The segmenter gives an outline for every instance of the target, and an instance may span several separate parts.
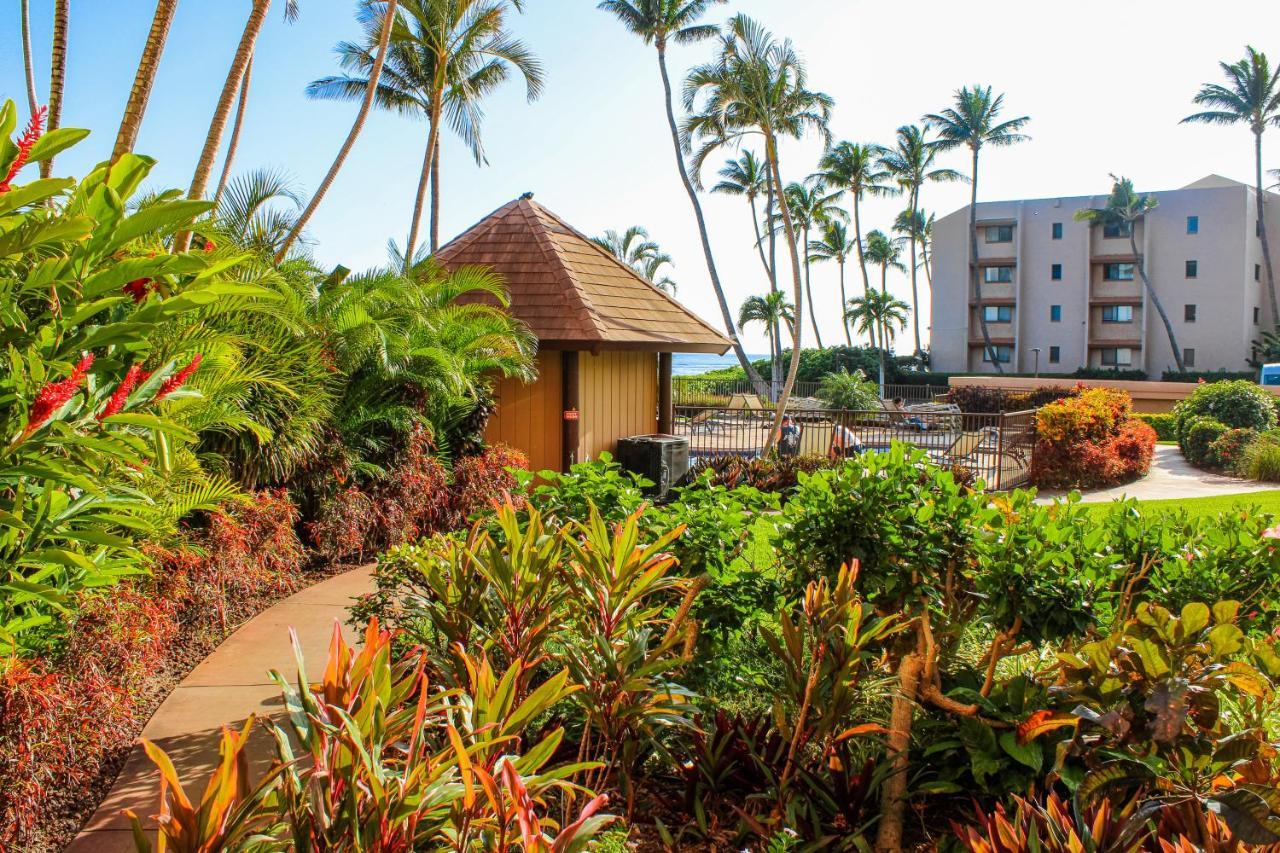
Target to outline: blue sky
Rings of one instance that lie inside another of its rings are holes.
[[[944,106],[953,88],[978,81],[1006,92],[1009,114],[1031,114],[1031,143],[993,153],[984,161],[982,198],[1071,195],[1106,191],[1109,171],[1128,173],[1144,190],[1177,187],[1211,172],[1248,180],[1252,167],[1250,138],[1245,130],[1177,126],[1200,82],[1216,79],[1218,59],[1237,59],[1248,41],[1280,58],[1280,6],[1255,0],[1218,0],[1208,16],[1203,3],[1178,0],[1079,0],[1069,3],[986,0],[982,4],[921,0],[907,7],[853,0],[739,0],[713,10],[712,21],[742,10],[793,40],[809,62],[811,85],[835,97],[835,138],[889,142],[896,127]],[[719,322],[688,205],[675,172],[653,53],[588,0],[526,0],[526,14],[512,18],[512,28],[543,61],[548,77],[542,99],[529,105],[516,81],[490,99],[484,131],[490,166],[478,169],[456,138],[445,136],[442,238],[446,239],[525,190],[589,235],[641,223],[674,257],[680,299],[713,322]],[[353,0],[301,0],[301,18],[286,26],[277,0],[258,46],[246,127],[234,172],[268,165],[288,172],[305,195],[322,176],[349,127],[356,104],[309,101],[302,92],[308,81],[335,71],[333,45],[358,36]],[[136,150],[159,158],[151,187],[187,186],[249,5],[248,0],[181,0]],[[308,232],[321,262],[359,268],[384,262],[387,238],[405,239],[426,133],[425,125],[386,114],[375,115]],[[79,175],[109,152],[155,5],[145,0],[73,0],[64,125],[92,128],[91,139],[59,159],[57,173]],[[706,202],[718,264],[734,305],[767,286],[753,253],[746,203],[714,196]],[[0,22],[0,90],[25,107],[16,0],[7,0]],[[46,92],[52,0],[31,0],[38,91]],[[824,339],[838,337],[835,268],[813,268]],[[783,150],[784,179],[801,179],[814,168],[820,147],[812,140]],[[922,204],[942,216],[967,202],[967,187],[952,185],[926,189]],[[865,227],[887,227],[901,204],[895,200],[868,205]],[[710,50],[706,45],[677,48],[671,60],[675,78]],[[1280,166],[1280,132],[1273,132],[1268,167]],[[901,277],[891,285],[903,297],[910,291]],[[747,336],[752,349],[763,348],[757,332]],[[960,154],[949,165],[968,167]]]

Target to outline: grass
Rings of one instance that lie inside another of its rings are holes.
[[[1152,500],[1139,502],[1144,510],[1171,511],[1183,509],[1193,516],[1211,516],[1238,507],[1242,507],[1254,512],[1263,512],[1280,517],[1280,489],[1255,492],[1188,499]],[[1103,502],[1089,505],[1090,511],[1099,514],[1106,513],[1111,502]]]

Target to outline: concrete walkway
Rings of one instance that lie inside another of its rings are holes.
[[[288,631],[292,626],[298,634],[310,676],[321,674],[336,619],[350,641],[355,633],[346,625],[347,609],[357,597],[373,591],[372,566],[338,575],[301,591],[271,607],[241,626],[187,676],[159,707],[141,734],[168,752],[193,801],[197,801],[216,762],[222,725],[240,726],[251,712],[261,717],[283,715],[279,689],[268,677],[273,668],[292,679],[297,669]],[[107,797],[67,850],[79,853],[123,853],[136,850],[123,809],[133,810],[149,829],[156,825],[152,818],[158,811],[159,776],[139,743],[135,744]],[[257,729],[250,741],[251,765],[259,769],[267,764],[273,751],[269,735]]]
[[[1189,464],[1175,445],[1157,445],[1149,474],[1145,478],[1123,486],[1082,493],[1083,502],[1106,502],[1128,497],[1143,500],[1181,499],[1238,494],[1277,489],[1280,484],[1259,482],[1206,472]],[[1039,501],[1045,502],[1066,493],[1058,491],[1041,491]]]

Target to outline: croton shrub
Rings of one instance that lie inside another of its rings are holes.
[[[1036,486],[1054,488],[1096,488],[1118,485],[1136,479],[1147,474],[1157,438],[1155,431],[1147,424],[1133,416],[1131,398],[1126,392],[1100,388],[1081,391],[1078,395],[1045,405],[1037,413],[1036,432],[1037,442],[1031,465],[1031,477]]]

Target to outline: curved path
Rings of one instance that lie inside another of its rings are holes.
[[[1157,445],[1149,474],[1143,479],[1118,487],[1082,493],[1083,502],[1105,502],[1127,497],[1142,500],[1180,499],[1239,494],[1277,489],[1277,484],[1247,480],[1204,471],[1189,464],[1175,445]],[[1040,500],[1045,501],[1065,494],[1059,491],[1042,491]]]
[[[328,579],[286,598],[242,625],[192,671],[162,703],[143,729],[142,736],[160,745],[170,755],[193,800],[200,796],[210,772],[217,764],[219,735],[223,725],[240,725],[252,712],[260,717],[283,715],[278,687],[268,678],[272,668],[291,676],[297,669],[288,633],[290,626],[296,630],[306,661],[318,671],[325,659],[335,620],[342,624],[344,634],[354,641],[354,631],[346,624],[347,610],[355,598],[373,591],[372,566],[366,566]],[[144,819],[144,825],[152,829],[158,806],[158,775],[140,745],[135,743],[111,791],[67,850],[76,853],[122,853],[135,850],[128,821],[120,812],[129,808]],[[272,752],[269,735],[256,729],[250,741],[251,767],[265,767]]]

